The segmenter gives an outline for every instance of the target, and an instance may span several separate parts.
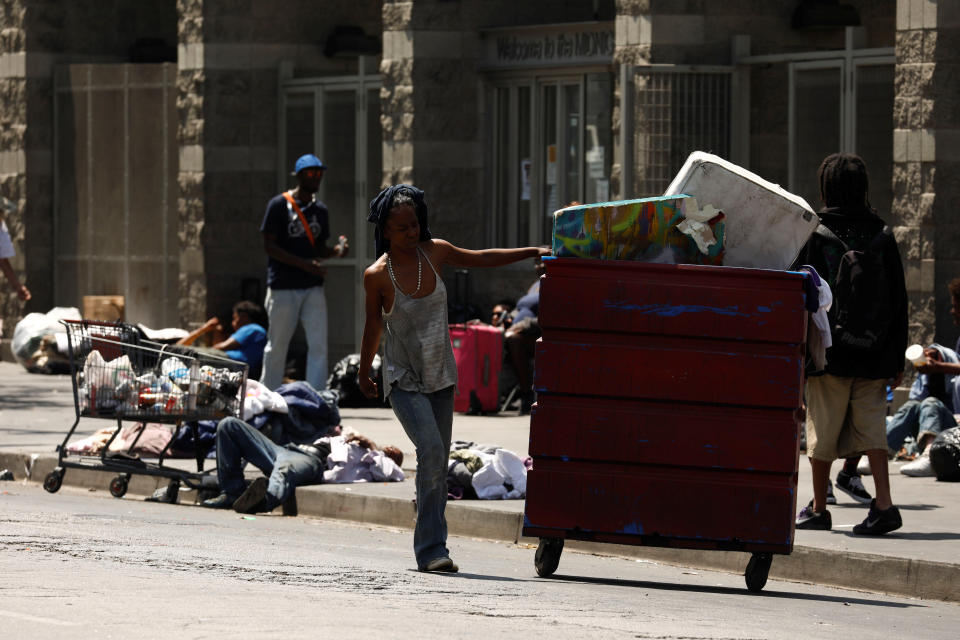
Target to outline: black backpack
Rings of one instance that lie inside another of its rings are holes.
[[[379,355],[375,355],[371,368],[370,376],[378,386],[378,398],[374,399],[368,398],[363,394],[357,382],[357,377],[360,361],[360,354],[350,354],[339,361],[335,364],[327,380],[327,387],[339,393],[337,405],[342,408],[349,408],[380,407],[384,406],[381,361]]]
[[[828,315],[831,322],[833,344],[848,348],[867,351],[878,351],[884,348],[895,316],[894,303],[891,294],[891,280],[885,266],[884,252],[892,238],[892,230],[887,226],[873,238],[863,250],[852,249],[821,223],[816,232],[838,244],[843,249],[833,289],[833,304]]]

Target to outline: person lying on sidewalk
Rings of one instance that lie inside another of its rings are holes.
[[[216,436],[217,470],[221,494],[201,503],[203,507],[221,509],[232,508],[239,513],[267,513],[283,503],[285,515],[296,515],[294,492],[297,486],[324,483],[403,481],[404,475],[401,469],[403,455],[397,447],[388,446],[380,451],[372,441],[356,433],[318,439],[311,445],[278,445],[248,424],[236,418],[227,417],[218,424]],[[243,471],[243,459],[251,463],[266,475],[245,486]]]

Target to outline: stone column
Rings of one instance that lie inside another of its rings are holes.
[[[17,255],[11,262],[19,277],[24,280],[24,247],[25,231],[22,215],[26,184],[25,163],[27,108],[25,96],[27,83],[24,18],[25,10],[22,2],[5,3],[2,9],[2,21],[5,27],[0,35],[0,142],[0,194],[17,206],[17,211],[3,212]],[[0,282],[0,317],[3,321],[3,333],[0,338],[12,336],[14,327],[23,305],[5,282]],[[29,288],[34,282],[26,282]]]
[[[956,83],[960,66],[960,8],[956,2],[929,0],[897,0],[896,89],[894,107],[894,191],[893,220],[905,267],[910,307],[911,341],[923,343],[939,340],[952,345],[955,332],[949,315],[950,297],[946,287],[951,278],[960,276],[960,224],[954,210],[960,191],[960,95]]]
[[[461,3],[411,2],[386,2],[383,6],[383,42],[381,106],[384,143],[384,184],[403,182],[413,183],[425,190],[431,211],[448,211],[447,215],[431,216],[430,227],[433,234],[458,243],[484,241],[486,228],[481,199],[475,196],[482,189],[485,148],[480,140],[480,84],[474,57],[479,49],[476,30],[470,23],[470,11],[462,11]]]
[[[616,70],[614,77],[615,88],[612,123],[614,148],[622,150],[624,141],[620,137],[622,117],[631,118],[636,127],[638,123],[635,115],[635,106],[632,100],[626,102],[626,107],[631,113],[624,113],[622,77],[619,69],[624,65],[636,65],[650,62],[651,54],[650,11],[650,0],[617,0],[617,13],[615,23],[615,48],[614,59]],[[631,193],[624,193],[622,177],[623,166],[619,154],[614,160],[611,169],[611,193],[624,198],[634,197],[633,188],[636,183],[636,164],[630,161],[634,175],[626,184]],[[629,140],[626,153],[635,154],[632,140]]]
[[[206,313],[207,282],[202,238],[205,220],[204,177],[204,138],[206,77],[203,65],[203,44],[204,0],[178,0],[178,94],[177,107],[179,115],[178,141],[179,145],[179,190],[178,207],[180,254],[180,283],[179,314],[181,326],[204,320]]]

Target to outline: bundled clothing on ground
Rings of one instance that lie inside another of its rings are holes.
[[[453,499],[469,498],[490,499],[521,499],[525,497],[527,472],[532,465],[532,458],[521,459],[516,453],[500,447],[456,440],[451,446],[449,457],[447,480],[448,496]]]
[[[298,381],[280,385],[274,392],[254,381],[248,381],[248,386],[254,390],[248,393],[248,402],[252,398],[253,402],[245,404],[244,417],[248,423],[278,445],[311,443],[318,438],[336,434],[340,421],[336,393],[328,390],[318,391],[305,381]],[[208,458],[215,457],[217,421],[197,421],[197,435],[196,440],[188,422],[178,433],[172,448],[178,456],[191,457],[198,446]],[[264,409],[258,413],[252,413],[260,408]]]

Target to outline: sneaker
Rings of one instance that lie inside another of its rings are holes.
[[[876,501],[874,498],[871,502],[867,518],[860,524],[853,527],[853,533],[859,535],[882,535],[900,528],[903,524],[899,510],[894,506],[882,511],[876,508]]]
[[[221,493],[215,497],[205,500],[200,503],[202,507],[217,509],[228,509],[232,507],[236,499],[236,498],[225,493]]]
[[[871,475],[872,473],[869,462],[869,459],[864,455],[858,464],[857,471],[858,475],[862,476],[867,475]]]
[[[854,500],[862,504],[870,504],[872,497],[865,488],[859,475],[848,474],[845,470],[841,469],[837,475],[836,482],[838,488],[849,496]]]
[[[829,511],[825,509],[822,512],[818,513],[813,510],[813,501],[811,500],[809,504],[801,510],[796,519],[796,529],[821,530],[830,530],[832,526],[832,519]]]
[[[419,569],[421,572],[447,572],[454,573],[458,572],[458,567],[447,555],[442,557],[435,558]]]
[[[900,469],[900,473],[912,477],[931,477],[935,475],[929,455],[929,446],[928,450],[916,458],[914,461],[904,465]]]
[[[828,483],[826,493],[826,504],[831,505],[838,504],[833,490],[833,484],[828,478]]]
[[[266,512],[272,510],[267,508],[267,495],[268,478],[262,476],[253,480],[244,492],[233,504],[233,508],[237,513],[250,514]]]

